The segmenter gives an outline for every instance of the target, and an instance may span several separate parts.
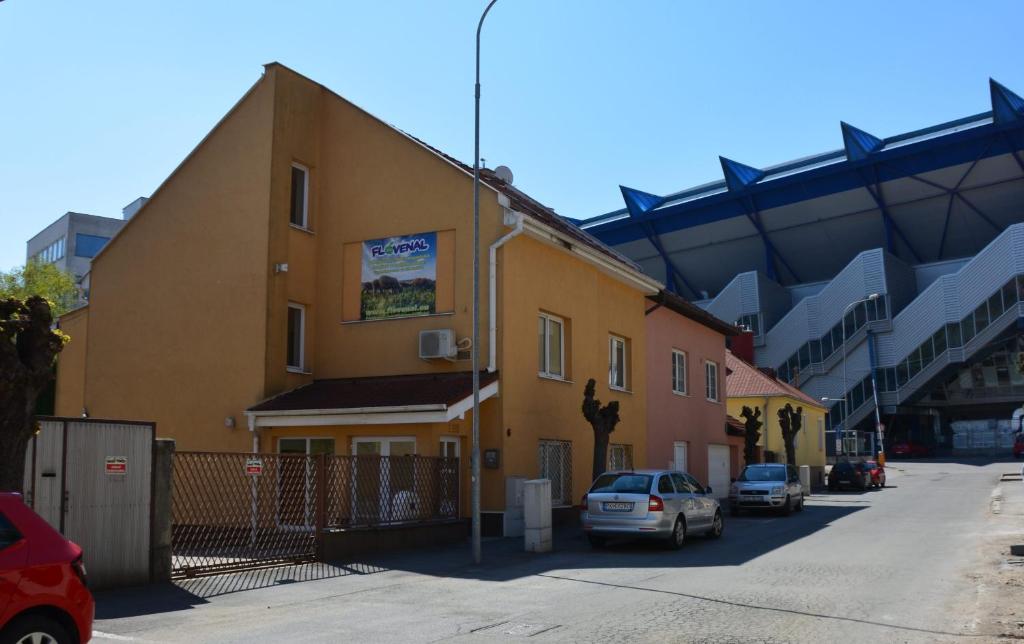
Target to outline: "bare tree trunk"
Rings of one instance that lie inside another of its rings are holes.
[[[594,453],[592,473],[592,480],[596,480],[596,478],[605,472],[608,459],[607,455],[610,436],[608,432],[601,432],[595,431]]]
[[[10,491],[23,493],[25,460],[27,445],[34,432],[33,423],[33,411],[25,396],[21,396],[21,400],[11,401],[10,405],[5,403],[0,410],[0,491]],[[28,397],[34,402],[36,396],[32,395]]]

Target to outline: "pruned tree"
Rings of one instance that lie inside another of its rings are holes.
[[[787,403],[784,407],[778,410],[778,414],[781,431],[786,454],[787,463],[791,465],[797,466],[795,452],[795,441],[797,433],[802,429],[802,418],[803,412],[802,407],[793,408],[791,404]]]
[[[0,300],[0,491],[22,491],[26,450],[29,440],[35,431],[34,417],[37,398],[54,377],[52,366],[55,358],[67,341],[67,336],[51,328],[53,320],[50,303],[42,297],[32,296],[23,301],[12,298]]]
[[[763,424],[759,419],[762,413],[759,407],[754,407],[753,411],[749,406],[743,406],[740,415],[744,420],[745,433],[744,442],[744,452],[745,464],[750,465],[756,463],[756,455],[757,445],[761,435],[760,430]]]
[[[607,457],[610,434],[611,434],[620,420],[618,401],[613,401],[602,407],[600,400],[595,397],[595,380],[590,378],[585,386],[582,413],[591,426],[594,434],[593,480],[606,471]]]

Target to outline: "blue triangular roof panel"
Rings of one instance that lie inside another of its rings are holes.
[[[732,160],[719,156],[725,180],[730,191],[740,191],[762,179],[766,173],[762,170],[748,166]]]
[[[852,161],[857,161],[862,160],[883,147],[884,143],[881,139],[847,123],[841,122],[842,135],[847,158]]]
[[[661,205],[666,201],[666,198],[630,188],[620,185],[620,189],[628,211],[631,217],[638,218]]]
[[[1024,120],[1024,99],[1001,84],[990,78],[990,90],[994,122],[999,123],[1005,123]]]

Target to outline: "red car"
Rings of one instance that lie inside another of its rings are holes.
[[[910,458],[931,456],[931,448],[923,444],[910,441],[903,441],[892,445],[889,452],[892,457],[903,457]]]
[[[877,488],[884,488],[885,486],[886,479],[884,467],[876,461],[865,461],[862,466],[864,471],[870,475],[870,485]]]
[[[1024,457],[1024,434],[1017,434],[1013,447],[1013,455],[1015,459],[1019,459]]]
[[[87,587],[81,548],[61,535],[25,504],[17,493],[0,492],[0,644],[42,643],[51,644],[80,644],[91,640],[95,601]]]

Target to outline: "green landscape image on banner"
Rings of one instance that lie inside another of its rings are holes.
[[[431,314],[435,312],[436,287],[436,231],[418,234],[364,241],[362,250],[361,297],[361,319],[365,320]]]

